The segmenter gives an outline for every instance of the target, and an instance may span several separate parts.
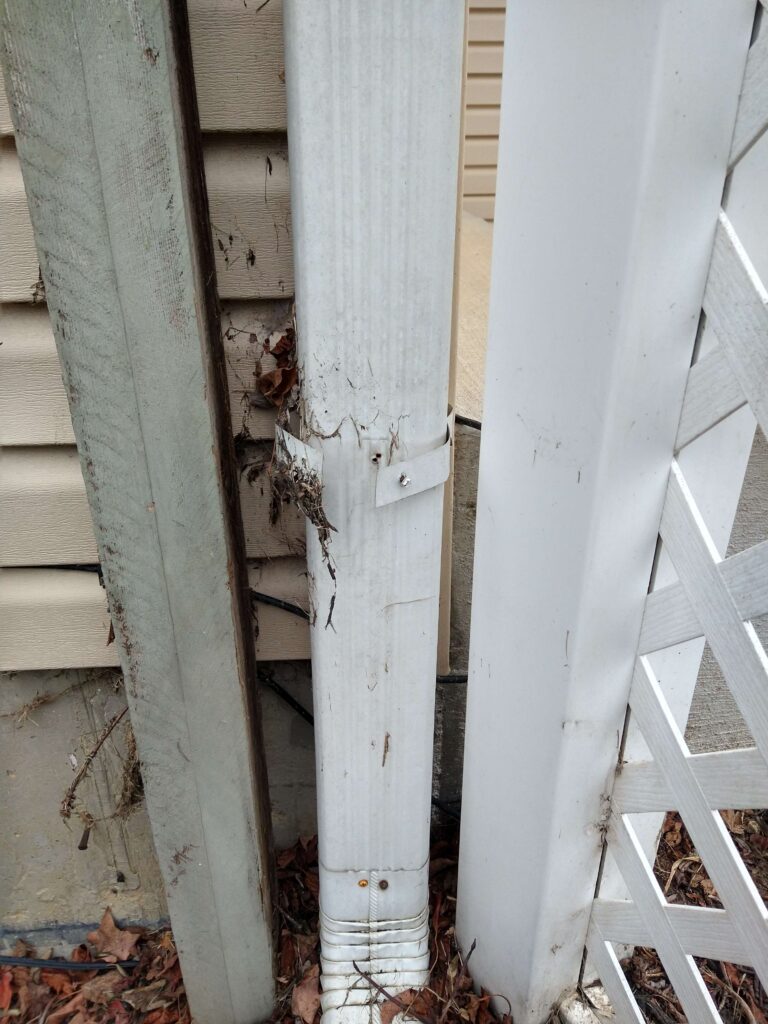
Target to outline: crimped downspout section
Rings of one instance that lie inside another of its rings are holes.
[[[418,917],[400,920],[373,922],[336,921],[321,912],[320,919],[322,989],[321,1006],[326,1024],[336,1020],[375,1021],[376,1006],[386,999],[380,989],[392,994],[425,985],[428,979],[429,962],[428,939],[428,911],[426,907]]]

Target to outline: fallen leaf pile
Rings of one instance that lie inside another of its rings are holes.
[[[409,1017],[430,1024],[513,1024],[509,1015],[496,1016],[490,1006],[490,995],[474,993],[469,967],[457,950],[454,927],[458,850],[458,831],[454,826],[434,833],[430,864],[430,947],[432,968],[428,986],[419,992],[409,991],[390,998],[381,993],[381,1024],[390,1024],[397,1014],[407,1008]],[[279,994],[277,1006],[272,1018],[273,1024],[316,1024],[319,1020],[319,968],[317,839],[301,839],[295,846],[277,855],[280,923],[278,980]]]
[[[658,882],[670,903],[721,909],[722,904],[682,821],[677,813],[669,813],[665,820],[654,871]],[[696,962],[723,1020],[729,1024],[768,1024],[768,999],[752,968],[696,957]],[[683,1024],[687,1021],[655,950],[639,947],[622,964],[637,1001],[647,1020],[653,1024]],[[764,901],[768,900],[768,811],[721,811],[735,844]]]
[[[87,936],[88,942],[75,948],[70,959],[81,964],[98,960],[114,963],[127,960],[138,960],[138,967],[129,969],[67,971],[42,967],[0,967],[0,1019],[22,1024],[113,1024],[191,1024],[173,937],[168,929],[149,933],[139,928],[119,928],[108,907],[98,928]],[[20,941],[13,950],[15,956],[36,957],[39,953]]]

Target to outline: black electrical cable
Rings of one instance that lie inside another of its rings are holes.
[[[311,726],[314,728],[314,715],[309,711],[272,677],[265,673],[259,671],[257,674],[259,679],[266,685],[275,692],[278,697],[295,711],[302,718]]]
[[[0,955],[0,966],[14,966],[36,968],[41,968],[45,970],[74,971],[102,971],[120,968],[128,970],[139,966],[139,961],[135,960],[120,961],[113,963],[102,961],[87,962],[62,960],[52,960],[24,957]]]
[[[260,603],[278,608],[300,617],[306,621],[309,621],[309,614],[306,610],[291,602],[250,589],[251,600]]]
[[[455,416],[455,423],[462,425],[472,427],[478,430],[482,430],[482,421],[457,413]]]

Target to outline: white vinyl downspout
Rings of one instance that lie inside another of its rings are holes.
[[[395,0],[387,4],[361,4],[348,0],[285,0],[285,39],[301,405],[300,441],[284,433],[283,457],[321,496],[315,524],[325,516],[333,528],[329,539],[308,522],[308,559],[312,613],[312,653],[317,756],[323,1009],[325,1022],[372,1021],[383,996],[367,976],[391,993],[425,984],[428,972],[428,869],[432,750],[443,492],[450,461],[447,403],[464,14],[463,0]]]

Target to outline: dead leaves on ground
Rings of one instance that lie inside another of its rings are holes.
[[[669,903],[714,908],[723,906],[679,814],[671,813],[666,816],[654,870],[658,882]],[[723,1019],[731,1024],[768,1024],[768,999],[752,969],[725,962],[695,958],[703,979]],[[647,1020],[664,1024],[685,1024],[686,1019],[655,950],[638,946],[622,964],[638,1004]],[[763,900],[768,900],[768,811],[721,811],[726,825]]]
[[[169,929],[151,933],[139,928],[119,928],[109,908],[105,912],[98,928],[88,935],[88,943],[74,948],[70,959],[79,963],[90,963],[97,960],[113,963],[131,959],[139,961],[135,969],[62,971],[40,967],[13,967],[0,971],[0,1018],[24,1024],[34,1024],[43,1018],[47,1024],[191,1024],[176,949]],[[36,951],[20,941],[14,950],[16,956],[35,957]]]
[[[453,827],[435,833],[430,862],[430,947],[432,968],[428,985],[425,989],[380,995],[381,1024],[392,1024],[395,1017],[405,1009],[409,1018],[429,1024],[512,1024],[510,1016],[497,1017],[491,1009],[489,994],[474,992],[468,965],[463,960],[457,948],[454,927],[458,853],[458,833]],[[304,838],[277,856],[279,915],[281,926],[278,953],[278,1003],[272,1018],[273,1024],[318,1024],[320,1012],[318,906],[317,838]]]

